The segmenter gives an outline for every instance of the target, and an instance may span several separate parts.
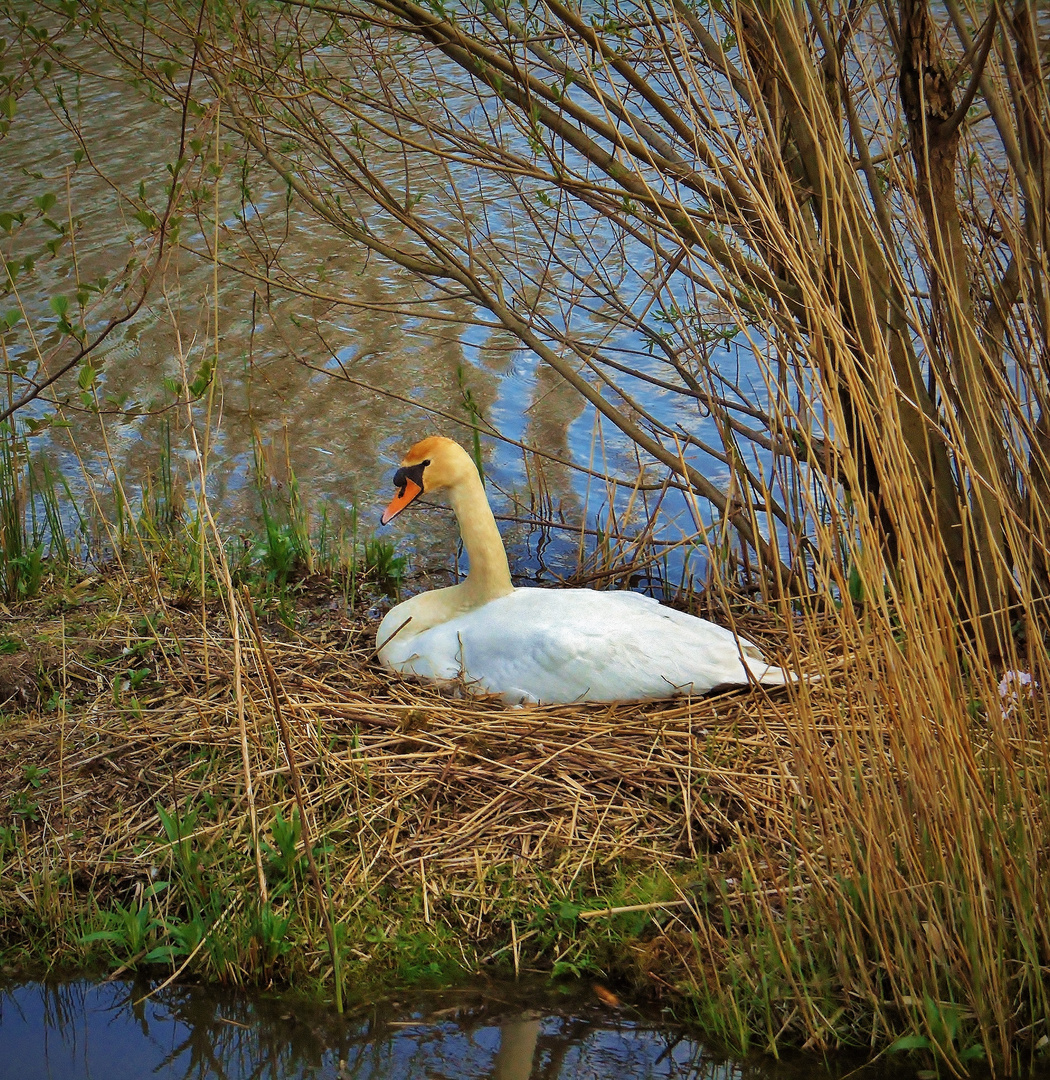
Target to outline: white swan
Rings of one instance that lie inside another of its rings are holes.
[[[456,442],[435,436],[413,445],[393,478],[398,492],[381,517],[384,525],[421,494],[446,491],[455,512],[469,559],[469,576],[460,584],[414,596],[390,610],[377,632],[378,656],[386,668],[440,682],[462,681],[472,690],[499,695],[510,703],[556,703],[656,699],[683,693],[703,694],[717,687],[752,684],[782,685],[798,677],[766,662],[756,646],[716,624],[660,605],[656,600],[631,592],[599,592],[587,589],[515,588],[512,584],[505,550],[474,462]]]

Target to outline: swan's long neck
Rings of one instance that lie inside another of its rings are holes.
[[[457,518],[469,561],[469,574],[459,588],[472,606],[478,606],[514,591],[504,546],[478,474],[472,469],[467,477],[449,490],[450,501]]]

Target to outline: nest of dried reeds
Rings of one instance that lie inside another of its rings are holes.
[[[384,977],[398,981],[494,962],[549,971],[618,971],[657,989],[685,990],[741,1045],[772,1016],[780,1036],[817,1046],[868,1038],[907,1024],[925,972],[937,970],[972,1001],[1010,1002],[1017,958],[993,969],[1002,991],[980,999],[961,925],[980,942],[1021,924],[1043,942],[1047,738],[1038,698],[970,700],[934,666],[916,667],[899,645],[845,657],[835,629],[809,614],[795,626],[750,620],[738,628],[776,659],[807,653],[822,679],[781,688],[636,704],[516,708],[390,677],[373,660],[375,620],[344,610],[319,587],[292,631],[237,590],[203,604],[124,577],[96,579],[6,611],[0,683],[8,689],[0,748],[0,945],[6,958],[82,963],[106,946],[111,966],[164,962],[172,971],[246,982],[310,978],[331,987]],[[965,919],[992,889],[1001,921]],[[1026,1038],[1041,1024],[1034,1005],[1024,1018]]]
[[[156,878],[166,847],[157,805],[172,813],[208,797],[226,806],[222,816],[188,839],[203,845],[232,842],[247,850],[268,841],[275,815],[295,816],[297,786],[312,836],[325,843],[325,887],[337,923],[394,883],[420,891],[426,921],[448,919],[483,951],[500,936],[500,907],[592,896],[598,909],[621,867],[668,875],[731,848],[742,832],[778,846],[790,831],[783,814],[796,795],[790,692],[740,691],[699,699],[636,704],[517,708],[391,677],[374,661],[374,624],[328,609],[295,634],[273,621],[260,630],[241,608],[236,635],[227,609],[217,604],[189,610],[128,603],[122,614],[108,585],[97,585],[97,599],[81,587],[76,619],[28,603],[13,612],[8,634],[51,643],[16,653],[22,708],[5,726],[0,785],[5,827],[17,834],[8,863],[63,868],[76,888],[98,894]],[[28,703],[25,688],[29,669],[50,694]],[[666,909],[684,902],[671,885]]]

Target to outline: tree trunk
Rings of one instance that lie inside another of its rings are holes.
[[[947,399],[943,407],[954,409],[964,451],[958,461],[960,500],[970,566],[965,578],[958,578],[962,602],[992,655],[1005,650],[1008,632],[1008,566],[1000,493],[1003,489],[997,447],[1002,438],[995,421],[996,393],[985,374],[984,357],[978,333],[956,189],[961,118],[956,115],[952,77],[944,64],[927,0],[900,0],[900,96],[909,127],[910,147],[916,178],[916,192],[925,223],[928,246],[928,269],[933,306],[946,337],[943,357],[930,356]]]

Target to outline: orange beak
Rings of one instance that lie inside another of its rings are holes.
[[[422,493],[423,488],[412,480],[406,478],[404,487],[391,501],[383,513],[381,519],[381,524],[386,525]]]

